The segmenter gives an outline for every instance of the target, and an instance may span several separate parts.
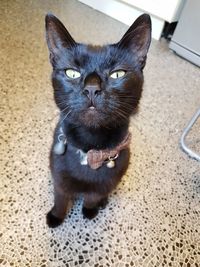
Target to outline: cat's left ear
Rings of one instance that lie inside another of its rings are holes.
[[[131,26],[121,39],[118,44],[119,47],[124,48],[130,49],[137,58],[139,65],[140,63],[140,68],[143,69],[145,65],[146,60],[146,56],[150,45],[151,39],[151,20],[149,15],[148,14],[144,14],[139,17],[136,20]]]
[[[45,18],[46,33],[46,37],[47,43],[50,53],[50,59],[51,59],[55,56],[60,56],[58,55],[62,52],[63,48],[71,48],[75,46],[77,44],[76,43],[65,27],[58,18],[51,14],[47,14]]]

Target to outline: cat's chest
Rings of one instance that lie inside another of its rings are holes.
[[[76,147],[83,152],[85,152],[85,153],[92,149],[97,149],[97,150],[107,148],[114,140],[111,135],[109,135],[105,132],[102,131],[96,132],[85,131],[84,129],[76,129],[74,130],[68,130],[66,133],[67,138],[68,142]]]

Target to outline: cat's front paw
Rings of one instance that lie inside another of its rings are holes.
[[[107,204],[108,204],[108,198],[106,198],[108,197],[104,198],[98,203],[98,207],[101,209],[105,209]]]
[[[89,208],[83,207],[82,210],[82,212],[85,218],[90,219],[90,220],[96,217],[98,213],[99,209],[95,207],[96,208],[87,209]]]
[[[60,223],[61,225],[63,221],[64,220],[57,217],[52,214],[52,211],[49,211],[46,217],[46,220],[47,224],[50,228],[54,228],[60,225]]]

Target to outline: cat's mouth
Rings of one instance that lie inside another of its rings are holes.
[[[87,107],[84,111],[85,112],[81,112],[79,119],[87,126],[92,127],[99,127],[101,123],[100,123],[102,120],[101,113],[96,106],[91,104],[91,105]]]
[[[86,108],[86,112],[97,112],[98,110],[97,106],[96,105],[92,100],[89,105],[88,103],[88,107]]]
[[[96,106],[92,105],[88,107],[85,112],[87,115],[87,113],[92,114],[93,114],[94,117],[96,113],[97,116],[98,112],[98,108],[97,110]]]

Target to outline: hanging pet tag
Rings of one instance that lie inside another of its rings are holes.
[[[58,137],[58,141],[55,145],[54,148],[54,153],[58,155],[60,155],[64,154],[66,147],[66,137],[62,134],[61,133]]]
[[[65,145],[63,141],[59,141],[61,142],[57,142],[54,147],[54,153],[58,155],[62,155],[65,151]]]

